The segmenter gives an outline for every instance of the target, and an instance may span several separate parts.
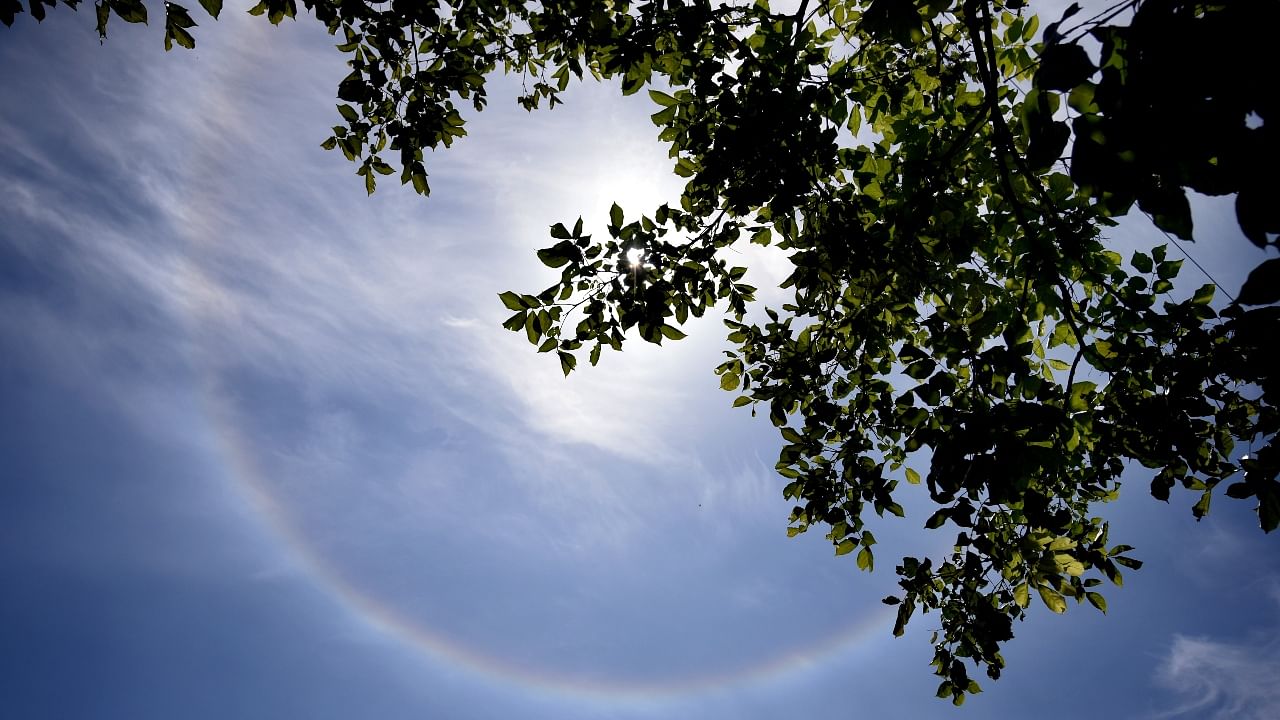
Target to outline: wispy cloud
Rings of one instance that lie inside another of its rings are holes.
[[[1273,627],[1267,632],[1239,642],[1232,642],[1203,637],[1174,636],[1170,650],[1158,668],[1157,681],[1180,699],[1177,705],[1156,715],[1163,718],[1187,717],[1242,720],[1269,720],[1280,717],[1280,685],[1275,680],[1280,677],[1280,641],[1275,640],[1277,630]]]

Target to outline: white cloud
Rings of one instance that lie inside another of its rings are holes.
[[[167,358],[176,379],[164,392],[191,396],[191,378],[211,389],[232,385],[243,369],[296,386],[310,415],[293,421],[289,443],[245,431],[254,408],[231,408],[219,422],[235,429],[280,472],[270,480],[302,517],[329,511],[311,492],[353,493],[361,508],[404,509],[406,517],[468,517],[477,497],[486,498],[496,542],[535,536],[568,556],[626,547],[678,508],[738,511],[778,497],[771,444],[755,457],[720,447],[731,396],[720,391],[711,370],[721,359],[725,330],[714,316],[692,324],[689,339],[657,348],[633,338],[624,351],[564,378],[553,356],[536,354],[523,336],[503,330],[498,291],[542,289],[556,277],[535,258],[534,250],[550,243],[547,226],[583,215],[589,232],[599,232],[615,199],[633,217],[677,196],[678,184],[641,96],[619,101],[616,87],[582,87],[556,112],[519,112],[499,80],[489,110],[473,119],[468,138],[431,158],[433,197],[423,200],[390,178],[368,199],[350,164],[318,147],[332,121],[333,87],[341,76],[321,77],[334,60],[330,38],[302,28],[275,29],[235,15],[200,38],[200,53],[183,55],[119,48],[109,60],[122,74],[96,73],[91,103],[59,96],[73,147],[127,180],[100,191],[123,212],[107,215],[93,203],[49,202],[49,186],[73,197],[87,184],[60,156],[67,148],[45,146],[0,122],[0,136],[23,148],[45,176],[0,178],[15,203],[8,210],[46,233],[26,239],[34,256],[48,237],[65,247],[66,272],[128,309],[145,308],[161,321],[115,339],[112,325],[48,307],[37,308],[38,329],[20,304],[0,306],[0,330],[10,337],[40,340],[29,350],[79,366],[84,385],[104,390],[150,432],[184,432],[191,424],[158,414],[154,377],[119,374],[135,358]],[[474,479],[467,456],[414,439],[432,437],[418,426],[456,424],[480,431],[494,477]],[[739,263],[752,266],[750,281],[765,288],[788,270],[778,251],[750,246]],[[323,401],[333,395],[380,398],[377,417],[346,414]],[[397,436],[399,455],[371,477],[364,463],[386,436]],[[98,94],[110,99],[112,113],[97,112]],[[357,512],[355,501],[332,512]]]
[[[1280,685],[1276,681],[1280,676],[1280,643],[1273,639],[1255,638],[1250,642],[1231,643],[1207,638],[1175,635],[1169,652],[1159,667],[1157,680],[1181,699],[1177,706],[1158,715],[1165,718],[1186,717],[1244,720],[1269,720],[1280,717]]]

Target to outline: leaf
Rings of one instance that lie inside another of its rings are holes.
[[[1257,509],[1261,527],[1265,533],[1270,533],[1280,525],[1280,483],[1273,480],[1258,484],[1255,493],[1260,501]]]
[[[624,213],[621,207],[617,203],[613,203],[610,210],[610,221],[612,226],[619,229],[622,225],[624,220]]]
[[[359,114],[352,106],[345,104],[338,104],[336,107],[341,115],[349,122],[353,123],[359,121]]]
[[[1189,202],[1183,189],[1176,186],[1152,188],[1138,195],[1138,205],[1141,210],[1149,214],[1157,227],[1173,234],[1183,240],[1192,240],[1193,223]]]
[[[873,563],[873,555],[870,548],[865,547],[857,554],[856,563],[860,570],[868,571],[872,569]]]
[[[894,637],[899,637],[903,635],[907,623],[914,612],[915,607],[914,602],[909,601],[905,601],[898,606],[893,633]]]
[[[1096,388],[1096,384],[1092,382],[1083,382],[1077,381],[1072,387],[1068,405],[1069,409],[1076,412],[1084,411],[1090,409],[1088,396],[1092,394]]]
[[[217,19],[223,6],[223,0],[199,0],[202,7],[215,19]]]
[[[677,105],[679,101],[674,97],[664,92],[652,89],[648,91],[650,98],[656,103],[662,106],[667,107]]]
[[[1192,299],[1192,303],[1198,305],[1205,305],[1210,304],[1215,295],[1216,287],[1211,283],[1201,286],[1195,293]]]
[[[1054,560],[1059,572],[1074,577],[1079,577],[1084,573],[1085,569],[1084,564],[1071,555],[1063,553],[1054,555]]]
[[[905,472],[908,483],[915,485],[920,484],[921,478],[918,472],[908,467]]]
[[[1238,223],[1243,234],[1255,245],[1260,248],[1265,248],[1268,244],[1267,234],[1280,232],[1280,211],[1275,202],[1275,190],[1264,187],[1246,186],[1240,190],[1236,197],[1235,206]]]
[[[1192,508],[1193,515],[1198,520],[1208,514],[1212,497],[1212,490],[1206,490]]]
[[[1034,78],[1036,87],[1053,90],[1068,91],[1085,82],[1097,69],[1088,56],[1087,52],[1078,44],[1047,46],[1040,57],[1040,66]]]
[[[1182,260],[1166,260],[1159,263],[1156,267],[1157,275],[1160,279],[1167,280],[1171,279],[1177,276],[1179,272],[1183,262]]]
[[[138,0],[109,0],[111,7],[119,17],[125,21],[131,23],[139,23],[146,24],[148,19],[146,7]]]
[[[676,327],[667,324],[663,324],[660,329],[663,336],[673,340],[677,340],[685,338],[687,335]]]
[[[1066,603],[1063,596],[1049,587],[1041,585],[1037,589],[1040,597],[1045,606],[1055,613],[1060,614],[1065,612],[1066,608]]]
[[[1276,258],[1265,261],[1252,270],[1237,296],[1237,301],[1242,304],[1249,305],[1262,305],[1280,302],[1280,258]]]
[[[538,345],[542,334],[536,313],[528,313],[526,318],[525,325],[526,334],[528,339],[531,344]]]
[[[96,28],[100,38],[105,38],[107,25],[110,13],[110,8],[105,0],[100,0],[95,4],[96,24]]]
[[[945,523],[949,516],[949,508],[942,508],[931,515],[926,521],[924,525],[925,529],[936,529],[940,527]]]
[[[194,39],[187,30],[182,27],[174,25],[167,25],[166,30],[166,41],[165,50],[171,49],[171,41],[187,49],[194,49],[195,45]]]
[[[515,310],[524,310],[532,308],[522,300],[520,295],[512,291],[508,291],[499,294],[499,298],[508,309]]]
[[[1091,604],[1105,614],[1107,611],[1107,606],[1105,598],[1100,593],[1094,592],[1087,592],[1086,597]]]
[[[926,358],[915,362],[907,366],[904,371],[908,376],[917,379],[924,379],[929,377],[933,372],[937,364],[932,358]]]
[[[1246,499],[1254,495],[1254,491],[1249,482],[1236,482],[1227,487],[1225,491],[1226,496],[1236,499]]]
[[[1073,2],[1067,9],[1058,21],[1053,22],[1046,27],[1043,37],[1046,43],[1050,45],[1058,43],[1062,36],[1058,29],[1065,21],[1076,14],[1081,10],[1081,6],[1077,3]]]
[[[577,357],[568,352],[561,350],[557,351],[559,358],[561,367],[563,374],[567,377],[572,370],[577,366]]]
[[[740,378],[738,374],[731,372],[726,372],[721,376],[720,385],[721,389],[727,391],[732,391],[737,389],[740,383]]]
[[[1014,588],[1013,595],[1015,603],[1020,607],[1024,609],[1028,607],[1029,603],[1029,587],[1028,583],[1024,582],[1018,585]]]
[[[580,253],[573,243],[567,240],[562,240],[551,247],[537,251],[537,256],[544,265],[553,268],[561,267],[580,257]]]
[[[836,547],[835,552],[836,556],[840,556],[845,555],[853,551],[857,547],[857,543],[851,539],[844,539]]]
[[[1031,134],[1027,155],[1027,164],[1034,169],[1047,169],[1055,162],[1061,158],[1071,135],[1070,130],[1065,122],[1048,120],[1043,127]]]
[[[1144,562],[1131,558],[1118,556],[1111,558],[1117,563],[1135,570],[1141,568]]]

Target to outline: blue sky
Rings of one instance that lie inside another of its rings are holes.
[[[1222,499],[1202,524],[1191,520],[1189,495],[1167,507],[1149,498],[1140,467],[1107,517],[1147,564],[1108,595],[1110,616],[1074,604],[1064,617],[1037,608],[1006,649],[1007,674],[959,710],[933,698],[927,615],[896,640],[881,597],[892,592],[896,557],[942,551],[948,537],[919,529],[926,511],[877,526],[880,570],[868,576],[818,535],[787,539],[773,428],[730,406],[711,371],[724,341],[717,319],[693,324],[688,340],[660,349],[638,344],[564,380],[556,363],[501,327],[500,290],[542,288],[554,279],[533,256],[550,224],[583,215],[599,228],[612,201],[639,212],[672,197],[678,189],[642,98],[621,98],[611,86],[578,87],[556,112],[529,115],[515,107],[513,81],[497,79],[492,104],[455,148],[431,157],[432,198],[387,183],[370,199],[342,156],[322,151],[343,66],[327,35],[310,18],[274,28],[229,6],[221,21],[197,28],[197,51],[163,53],[160,29],[113,24],[106,45],[95,42],[91,12],[56,11],[39,27],[24,15],[0,39],[0,527],[0,716],[18,718],[513,718],[1042,717],[1274,717],[1280,713],[1280,561],[1246,504]],[[1222,231],[1192,251],[1231,290],[1260,257],[1235,234],[1228,203],[1199,203],[1198,226]],[[777,299],[782,258],[753,249],[751,279]],[[1153,244],[1152,231],[1136,221],[1115,230],[1118,246]],[[1204,282],[1187,264],[1184,285]]]

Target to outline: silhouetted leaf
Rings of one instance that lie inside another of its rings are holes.
[[[1252,270],[1237,296],[1237,301],[1243,304],[1252,305],[1260,305],[1280,302],[1280,259],[1271,259],[1262,263]]]
[[[1040,65],[1035,77],[1036,86],[1045,89],[1066,91],[1074,88],[1087,80],[1096,70],[1086,51],[1077,44],[1049,45],[1040,56]]]

